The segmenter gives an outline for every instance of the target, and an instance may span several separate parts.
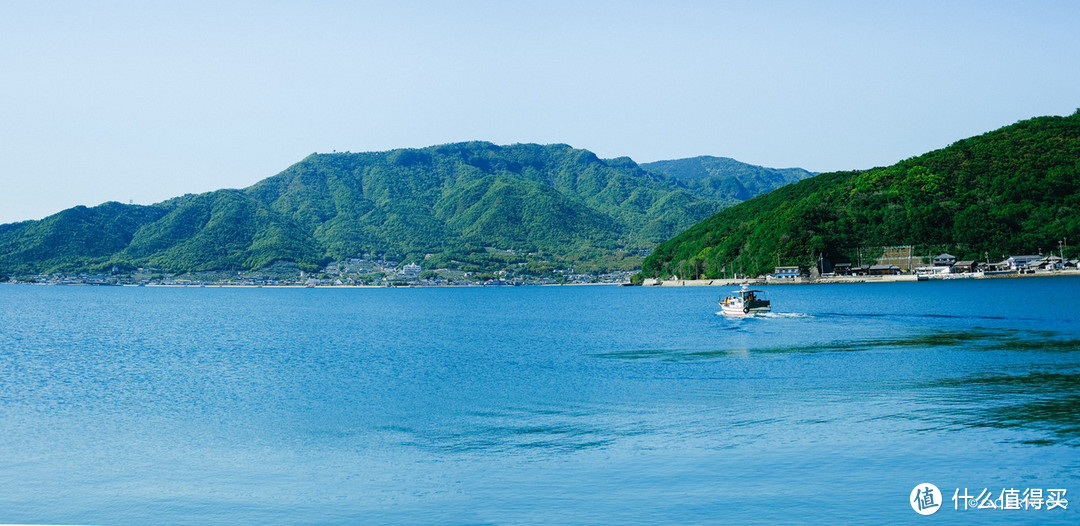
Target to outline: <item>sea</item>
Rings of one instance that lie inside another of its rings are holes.
[[[761,287],[774,305],[772,314],[737,319],[719,315],[718,299],[731,288],[586,286],[348,289],[110,287],[0,285],[0,523],[47,524],[1080,524],[1080,277],[1029,278]]]

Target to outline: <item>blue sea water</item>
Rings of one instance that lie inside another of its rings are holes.
[[[1080,517],[1080,278],[1054,278],[767,287],[776,313],[745,320],[717,315],[718,288],[562,287],[390,289],[274,289],[0,286],[0,523],[145,524],[896,523],[1078,523]],[[1067,509],[967,509],[953,494],[1065,488]],[[939,512],[923,517],[909,503],[914,486],[933,482],[942,492]]]

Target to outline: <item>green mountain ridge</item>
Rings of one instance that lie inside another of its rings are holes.
[[[1068,117],[1040,117],[1016,123],[889,166],[860,171],[825,173],[778,189],[725,209],[661,244],[645,259],[639,279],[647,277],[716,278],[736,272],[748,275],[766,274],[777,264],[813,266],[821,256],[834,261],[855,261],[863,247],[914,245],[919,255],[934,250],[952,250],[963,259],[999,259],[1002,255],[1057,250],[1059,241],[1080,239],[1080,110]]]
[[[733,199],[741,202],[784,185],[794,183],[817,174],[800,168],[777,169],[747,164],[726,157],[700,156],[691,158],[643,163],[641,167],[649,171],[664,174],[676,180],[682,185],[697,192],[723,199]]]
[[[434,267],[495,271],[511,265],[527,265],[540,270],[573,265],[585,270],[634,269],[652,246],[739,200],[714,188],[696,186],[671,175],[645,170],[628,158],[602,160],[591,152],[566,145],[518,144],[507,146],[473,142],[383,152],[312,154],[278,174],[245,188],[186,195],[148,206],[114,203],[69,209],[41,220],[0,225],[0,276],[96,271],[111,268],[149,267],[171,272],[260,269],[279,261],[290,261],[310,270],[332,261],[380,253]],[[499,248],[502,255],[492,256],[489,247]]]

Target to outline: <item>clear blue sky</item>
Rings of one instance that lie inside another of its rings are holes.
[[[1080,1],[726,2],[722,1],[534,2],[233,2],[209,2],[2,2],[0,21],[0,223],[39,218],[78,204],[93,206],[110,200],[148,204],[186,193],[244,187],[275,174],[312,152],[385,150],[462,141],[565,143],[608,157],[628,156],[639,162],[704,155],[724,156],[755,164],[826,171],[886,165],[1033,116],[1070,114],[1080,106]]]

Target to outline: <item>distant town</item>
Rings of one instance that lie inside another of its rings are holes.
[[[181,273],[173,273],[146,267],[127,270],[115,267],[106,272],[94,274],[83,273],[71,274],[60,273],[12,278],[8,283],[22,283],[64,285],[161,286],[237,286],[260,287],[405,287],[567,285],[588,284],[617,284],[628,283],[634,271],[618,271],[603,273],[575,272],[574,268],[556,269],[541,277],[514,270],[503,270],[492,272],[471,272],[454,269],[426,269],[414,262],[405,263],[380,257],[370,257],[331,262],[321,269],[305,272],[292,262],[278,262],[263,269],[247,271],[204,271]]]
[[[322,287],[434,287],[579,285],[586,284],[629,284],[635,271],[616,271],[604,273],[575,272],[574,268],[556,269],[542,277],[514,270],[490,272],[471,272],[455,269],[426,269],[414,262],[405,263],[381,257],[369,257],[332,262],[315,271],[303,271],[293,262],[278,262],[263,269],[247,271],[226,270],[173,273],[142,267],[125,271],[115,266],[105,273],[51,274],[11,278],[8,283],[62,285],[140,286]],[[919,281],[931,279],[951,279],[1080,273],[1080,260],[1063,258],[1056,255],[1014,255],[997,262],[959,261],[952,254],[944,253],[931,257],[913,257],[909,247],[886,247],[886,252],[871,264],[832,263],[822,258],[816,266],[777,266],[771,274],[754,277],[735,275],[721,279],[680,280],[677,276],[667,280],[645,279],[643,285],[720,285],[749,280],[769,284],[880,281]]]
[[[676,277],[669,280],[646,279],[642,284],[663,286],[680,285],[723,285],[749,280],[764,284],[856,282],[875,281],[924,281],[932,279],[960,279],[1035,275],[1080,274],[1080,259],[1066,259],[1055,254],[1019,255],[1009,256],[997,262],[968,260],[958,261],[956,256],[946,253],[924,257],[913,256],[912,246],[884,247],[885,253],[871,264],[833,263],[823,258],[813,267],[792,265],[775,267],[773,273],[753,278],[735,275],[731,278],[715,279],[680,280]]]

